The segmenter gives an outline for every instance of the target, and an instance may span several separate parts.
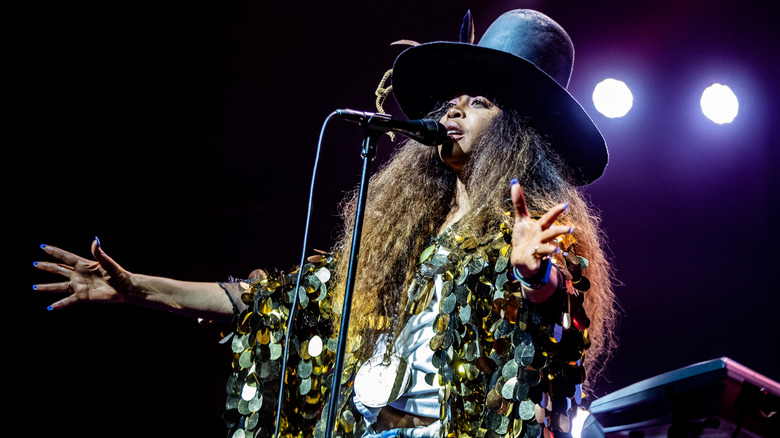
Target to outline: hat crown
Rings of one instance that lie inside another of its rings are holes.
[[[536,11],[523,9],[518,9],[504,13],[490,25],[479,41],[478,46],[511,53],[528,61],[551,77],[563,88],[567,88],[572,73],[574,57],[574,49],[572,41],[564,29],[556,22],[547,16]]]

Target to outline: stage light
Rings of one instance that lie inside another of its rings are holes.
[[[719,124],[724,124],[732,122],[737,117],[739,104],[736,96],[728,86],[717,83],[715,83],[703,91],[700,102],[703,114],[712,121]]]
[[[593,94],[593,101],[595,106],[598,111],[607,117],[612,118],[616,118],[625,116],[633,106],[633,96],[627,85],[623,82],[612,78],[609,78],[602,81],[595,86]]]

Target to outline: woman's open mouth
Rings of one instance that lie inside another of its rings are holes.
[[[460,127],[456,123],[450,122],[445,124],[447,135],[452,141],[457,141],[463,138],[464,134]]]

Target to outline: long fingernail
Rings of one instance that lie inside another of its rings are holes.
[[[46,309],[49,311],[52,311],[53,309],[53,307],[52,306],[48,306]]]
[[[98,247],[101,247],[100,241],[98,237],[96,236],[95,235],[95,240],[97,244]]]
[[[37,267],[38,263],[40,262],[36,261],[34,263],[33,261],[33,266],[36,267]]]
[[[41,249],[45,249],[47,245],[45,244],[41,244],[40,247]]]
[[[32,289],[37,291],[37,285],[33,285],[32,288]]]
[[[511,186],[517,184],[518,182],[519,181],[515,178],[512,178],[510,182],[510,184]]]

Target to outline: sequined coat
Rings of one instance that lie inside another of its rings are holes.
[[[469,437],[538,437],[544,427],[568,433],[571,424],[569,417],[581,402],[581,384],[585,378],[582,361],[589,342],[587,327],[589,323],[581,304],[589,283],[582,273],[588,261],[575,255],[576,244],[571,236],[557,239],[562,250],[554,260],[561,287],[545,304],[533,305],[520,298],[508,261],[511,250],[511,231],[502,225],[491,238],[482,241],[450,233],[437,239],[420,257],[420,269],[408,295],[420,312],[427,304],[435,275],[443,276],[439,313],[434,322],[434,336],[430,344],[440,389],[442,436]],[[233,371],[227,386],[228,395],[225,418],[233,438],[273,436],[280,379],[282,375],[283,347],[297,275],[297,270],[246,283],[242,300],[250,307],[238,316],[232,339]],[[330,275],[337,256],[327,253],[310,259],[304,268],[286,366],[280,437],[323,437],[333,379],[332,370],[337,344],[329,324],[333,309]],[[334,436],[361,437],[364,423],[352,404],[353,376],[360,364],[348,351],[339,383],[340,401]],[[536,421],[535,405],[545,408],[544,426]],[[443,244],[450,252],[444,256],[434,248]]]

